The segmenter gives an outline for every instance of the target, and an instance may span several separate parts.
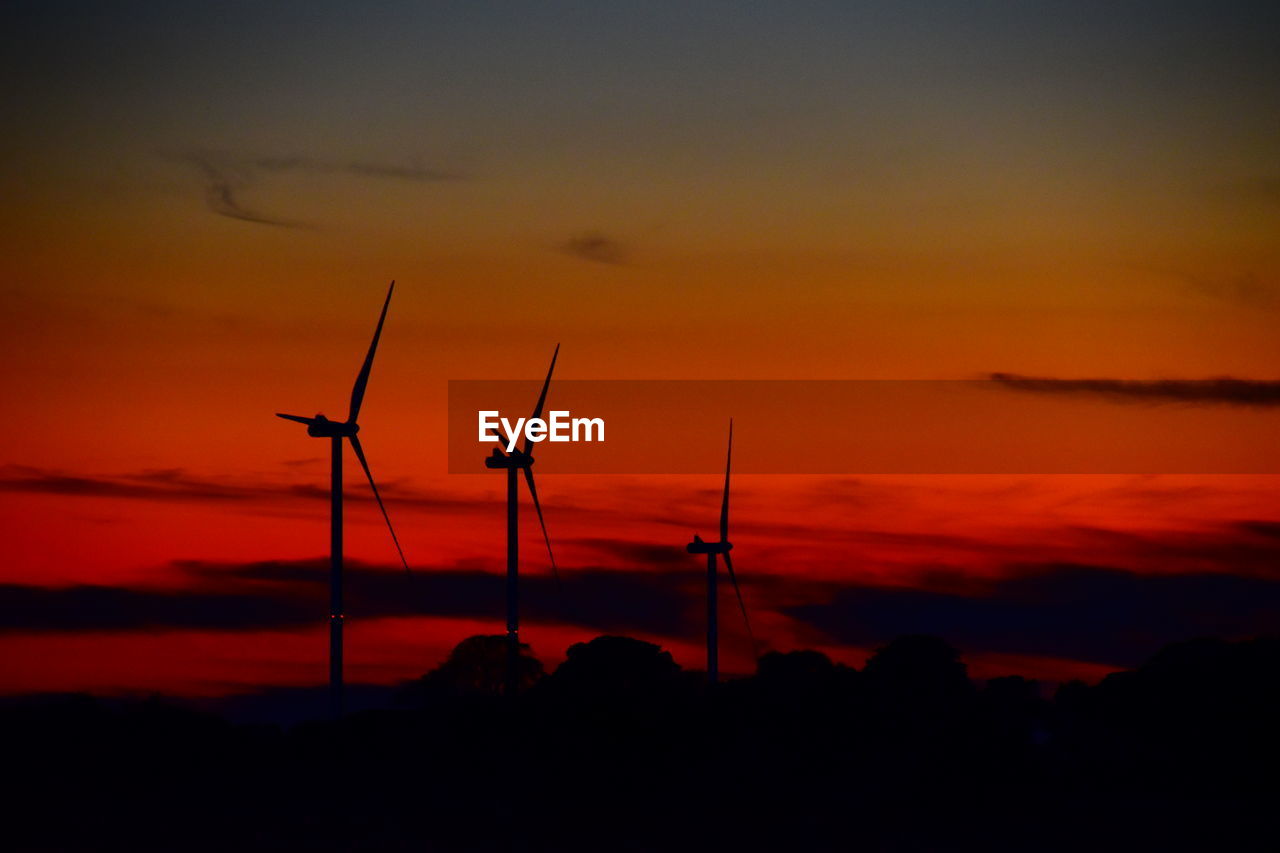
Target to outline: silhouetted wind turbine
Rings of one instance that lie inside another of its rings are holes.
[[[518,569],[518,471],[522,471],[542,530],[553,572],[558,584],[558,572],[531,470],[535,460],[531,453],[532,443],[527,434],[523,446],[505,453],[496,447],[485,461],[486,468],[505,469],[507,473],[507,584],[506,588],[507,630],[507,659],[505,693],[509,696],[515,695],[518,687],[519,646]],[[559,349],[557,343],[543,386],[530,419],[541,418]]]
[[[687,548],[688,553],[707,555],[707,678],[710,685],[718,681],[718,591],[716,561],[717,554],[723,555],[725,565],[742,613],[754,651],[756,645],[745,605],[734,571],[729,552],[734,547],[728,538],[730,474],[733,430],[733,422],[730,418],[724,489],[722,500],[718,542],[706,542],[696,533]]]
[[[357,419],[394,287],[394,280],[388,290],[369,349],[353,386],[348,417],[344,422],[331,421],[319,413],[313,418],[277,413],[277,417],[306,424],[308,436],[331,439],[331,470],[330,605],[330,676],[331,710],[335,718],[341,716],[343,708],[343,607],[342,584],[343,556],[342,531],[343,506],[342,443],[344,438],[348,440],[368,480],[405,570],[409,568],[371,472],[357,434],[359,430]]]

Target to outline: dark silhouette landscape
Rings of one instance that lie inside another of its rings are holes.
[[[1271,850],[1280,748],[1280,639],[1193,640],[1168,646],[1135,670],[1112,674],[1095,686],[1069,681],[1047,696],[1038,683],[1015,676],[975,683],[956,649],[935,636],[904,636],[878,649],[860,671],[811,650],[761,656],[756,674],[712,686],[653,643],[608,635],[574,645],[552,673],[523,649],[517,696],[506,696],[507,637],[495,635],[465,639],[442,665],[396,691],[389,706],[291,726],[243,724],[164,700],[113,702],[77,695],[10,700],[0,715],[12,793],[8,836],[21,850],[872,850],[876,851]]]

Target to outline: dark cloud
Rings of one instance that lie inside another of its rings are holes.
[[[789,602],[771,609],[825,635],[831,642],[867,647],[907,634],[924,633],[945,637],[965,651],[1034,655],[1094,662],[1121,667],[1135,665],[1166,643],[1197,636],[1239,637],[1271,632],[1280,619],[1280,581],[1220,573],[1142,574],[1109,567],[1068,564],[1019,566],[1003,579],[924,577],[916,587],[889,587],[776,577],[749,579],[749,603],[758,611],[762,601]],[[328,569],[324,559],[241,563],[180,562],[173,566],[187,584],[181,588],[123,588],[87,585],[59,588],[0,585],[0,632],[64,632],[198,629],[234,631],[288,629],[322,623],[326,612]],[[687,638],[700,630],[704,591],[702,571],[617,570],[591,567],[565,571],[561,587],[545,572],[529,571],[521,578],[522,614],[529,623],[569,624],[599,632]],[[506,579],[498,573],[457,566],[406,573],[350,560],[346,574],[347,613],[351,618],[444,617],[502,621]]]
[[[566,254],[580,259],[598,263],[617,265],[625,263],[627,255],[626,249],[621,242],[599,232],[588,232],[573,237],[560,244],[558,248]]]
[[[261,499],[265,497],[321,497],[329,492],[317,486],[281,486],[262,484],[234,484],[190,477],[177,469],[148,471],[110,476],[79,475],[28,466],[9,465],[0,467],[0,491],[91,497],[110,497],[158,500],[236,501]]]
[[[748,607],[796,620],[800,636],[810,629],[840,642],[867,647],[910,632],[942,635],[967,650],[1044,655],[1124,666],[1140,660],[1163,643],[1202,634],[1233,636],[1266,631],[1280,615],[1280,524],[1273,519],[1251,518],[1193,530],[1131,531],[1069,526],[1037,543],[993,541],[934,533],[850,531],[847,549],[851,566],[864,542],[890,545],[902,558],[898,587],[876,585],[855,574],[851,580],[789,576],[770,569],[767,549],[742,565]],[[326,610],[327,561],[319,560],[235,562],[179,561],[171,565],[176,584],[165,588],[82,586],[54,589],[12,585],[0,588],[0,631],[56,631],[188,629],[263,630],[318,624]],[[579,566],[563,569],[559,587],[539,558],[529,562],[521,579],[522,610],[531,622],[570,624],[601,632],[689,638],[701,629],[704,588],[702,566],[679,545],[590,536],[566,541],[579,551]],[[422,616],[501,621],[506,589],[495,558],[416,568],[412,574],[349,559],[347,566],[348,613],[359,619]],[[300,489],[272,483],[226,483],[193,477],[182,469],[153,470],[115,478],[82,477],[11,466],[0,469],[0,489],[167,500],[255,500],[303,497],[319,506],[328,492],[317,486]],[[910,549],[922,543],[930,553],[943,546],[958,552],[933,564],[911,560]],[[1002,575],[993,580],[966,569],[976,557]],[[500,502],[488,498],[455,504],[496,512]],[[417,500],[435,508],[450,499],[420,493]],[[804,528],[786,529],[786,539],[804,537]]]
[[[1069,379],[1027,376],[1008,373],[990,373],[988,379],[1014,391],[1047,394],[1093,396],[1119,402],[1180,403],[1186,404],[1267,407],[1280,405],[1280,381],[1242,379],[1227,377],[1198,380],[1135,380],[1100,378]]]
[[[526,569],[520,578],[522,614],[532,621],[567,622],[602,630],[630,630],[668,635],[679,632],[686,623],[687,610],[700,595],[699,574],[610,569],[590,566],[561,571],[560,585],[546,570]],[[409,573],[348,560],[345,589],[351,614],[366,618],[418,615],[502,619],[505,596],[505,575],[467,565],[434,567]],[[323,560],[219,564],[188,560],[174,565],[190,578],[196,590],[257,589],[272,587],[276,593],[296,594],[292,587],[301,584],[321,593],[327,590],[328,566]]]
[[[1238,529],[1246,533],[1270,539],[1280,540],[1280,521],[1262,520],[1245,520],[1236,523]],[[1280,569],[1280,559],[1277,559],[1272,565]]]
[[[1222,571],[1280,581],[1280,523],[1258,520],[1231,523],[1223,528],[1204,530],[1151,532],[1106,529],[1093,527],[1074,527],[1067,530],[1076,540],[1075,551],[1105,555],[1112,562],[1123,560],[1134,565],[1162,567],[1171,572]]]
[[[319,500],[329,498],[329,489],[320,483],[308,484],[292,484],[262,481],[225,481],[198,477],[180,469],[151,470],[114,475],[82,475],[28,466],[0,465],[0,492],[34,493],[86,497],[108,497],[163,501],[248,502],[278,500]],[[414,489],[394,482],[378,484],[388,505],[424,509],[453,510],[497,507],[499,501],[486,498],[460,498],[442,493]],[[352,489],[347,500],[372,501],[372,496],[359,489]]]
[[[784,607],[781,611],[826,633],[837,642],[863,646],[879,644],[901,635],[925,633],[944,637],[965,651],[1027,654],[1096,662],[1119,666],[1134,666],[1166,643],[1198,636],[1236,637],[1267,633],[1280,623],[1280,584],[1274,580],[1215,573],[1163,575],[1135,573],[1112,568],[1081,565],[1026,566],[1006,579],[994,581],[962,593],[928,589],[849,586],[833,590],[828,601]]]
[[[47,631],[110,631],[171,629],[175,628],[241,630],[296,627],[316,622],[317,613],[324,613],[321,597],[267,595],[253,592],[228,593],[151,590],[85,585],[62,588],[49,588],[0,584],[0,631],[42,632]]]
[[[260,630],[291,628],[323,622],[327,607],[328,562],[319,560],[237,563],[182,561],[173,565],[188,583],[182,588],[128,588],[87,585],[58,588],[0,584],[0,632],[109,631],[179,629]],[[646,571],[617,571],[591,567],[566,573],[559,588],[550,575],[530,572],[521,577],[522,615],[531,622],[571,623],[602,631],[677,635],[688,625],[688,609],[697,601],[697,575],[680,576]],[[504,612],[505,576],[466,568],[435,569],[410,573],[348,560],[344,587],[348,616],[360,619],[423,616],[502,620]]]

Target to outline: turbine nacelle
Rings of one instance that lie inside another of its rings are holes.
[[[337,422],[329,420],[322,414],[318,414],[313,418],[287,414],[277,413],[277,417],[306,425],[308,435],[315,437],[338,438],[354,438],[360,426],[353,421]]]
[[[322,415],[317,415],[307,430],[309,436],[316,437],[353,437],[359,430],[359,425],[353,422],[341,422],[331,421]]]
[[[529,469],[535,461],[534,457],[517,449],[505,454],[496,447],[484,461],[485,467],[491,469],[503,469],[520,468]]]
[[[708,542],[702,539],[699,535],[695,534],[692,542],[686,546],[687,552],[693,554],[725,554],[734,547],[730,541]]]

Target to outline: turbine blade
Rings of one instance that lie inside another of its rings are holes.
[[[357,417],[364,395],[376,350],[380,337],[394,287],[394,280],[389,287],[381,312],[370,347],[353,387],[348,418],[348,422],[353,422]]]
[[[722,556],[743,617],[745,626],[751,643],[754,655],[759,659],[759,649],[756,639],[752,630],[744,600],[737,580],[729,553],[726,551]]]
[[[540,393],[539,397],[531,418],[540,418],[544,407],[549,385],[558,355],[559,345],[558,343],[555,348],[548,372]],[[526,438],[522,452],[527,455],[531,452],[532,441]]]
[[[288,420],[304,424],[309,426],[315,422],[313,418],[281,413],[276,413],[277,417]]]
[[[396,548],[406,572],[410,571],[393,526],[382,500],[363,451],[360,441],[356,435],[351,435],[349,438],[353,449],[365,473],[379,507],[385,520]]]
[[[553,574],[557,587],[561,585],[557,566],[537,493],[531,468],[524,466],[523,470],[527,486],[530,493],[546,544]]]
[[[720,541],[724,542],[728,540],[729,508],[730,473],[733,432],[733,422],[731,417],[729,424],[728,452],[726,459],[725,481],[720,520]]]

